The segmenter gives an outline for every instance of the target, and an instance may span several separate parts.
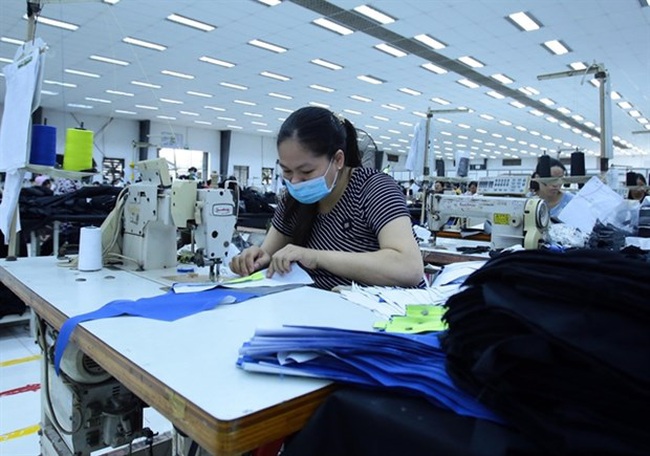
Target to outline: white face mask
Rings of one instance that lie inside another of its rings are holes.
[[[338,171],[331,187],[328,188],[325,177],[332,165],[332,160],[327,169],[323,175],[318,177],[294,184],[284,178],[284,182],[291,196],[301,203],[306,204],[313,204],[323,199],[330,194],[336,183],[338,176]]]

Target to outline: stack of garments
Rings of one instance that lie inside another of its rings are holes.
[[[469,395],[457,388],[450,379],[445,369],[445,356],[439,345],[438,333],[422,335],[393,334],[320,327],[286,326],[278,329],[257,329],[254,337],[240,348],[240,356],[237,363],[240,368],[251,371],[322,378],[353,384],[379,388],[426,397],[433,404],[461,415],[502,423],[501,419]]]
[[[442,346],[447,354],[447,370],[456,384],[476,397],[551,454],[650,454],[650,427],[646,418],[650,403],[650,268],[646,258],[627,256],[619,252],[596,250],[578,250],[562,253],[527,251],[505,254],[492,260],[465,281],[466,289],[447,300],[445,317],[449,329],[442,339]]]

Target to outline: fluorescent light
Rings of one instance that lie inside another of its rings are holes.
[[[184,115],[191,116],[199,116],[199,113],[188,111],[179,111],[179,113]]]
[[[569,67],[573,69],[574,70],[586,70],[588,67],[589,66],[582,62],[574,62],[569,64]]]
[[[142,47],[149,49],[160,51],[163,51],[167,49],[167,47],[162,45],[142,40],[130,37],[126,37],[121,40],[125,43]]]
[[[485,94],[496,99],[503,99],[506,97],[499,92],[491,90],[493,91],[489,91]]]
[[[212,95],[207,93],[192,91],[187,91],[186,93],[189,95],[205,98],[211,98],[214,96]]]
[[[375,77],[368,75],[360,75],[356,78],[362,81],[377,85],[380,84],[384,83],[385,81]]]
[[[281,2],[281,0],[256,0],[259,2],[264,4],[268,6],[275,6],[280,4]]]
[[[161,73],[165,75],[171,76],[183,79],[187,79],[191,80],[195,78],[195,76],[188,74],[178,72],[169,70],[162,70]]]
[[[628,111],[628,113],[629,115],[635,118],[641,117],[641,113],[637,110],[632,110]]]
[[[328,19],[324,18],[319,18],[311,22],[313,22],[316,25],[344,36],[352,34],[354,31],[346,27]]]
[[[218,116],[217,119],[225,121],[233,122],[237,120],[235,118],[227,117]]]
[[[357,95],[351,95],[350,98],[358,101],[365,102],[371,102],[374,101],[370,98]]]
[[[172,104],[183,104],[183,101],[172,99],[164,98],[160,98],[159,101]]]
[[[4,37],[0,37],[0,41],[10,44],[19,45],[23,45],[25,42],[22,40],[12,38],[2,36]]]
[[[431,102],[432,101],[442,105],[449,105],[450,103],[450,102],[446,100],[439,97],[435,97],[431,98]]]
[[[92,55],[88,57],[92,60],[113,64],[121,66],[128,66],[129,62],[121,60],[105,57],[97,55]]]
[[[536,109],[532,109],[528,112],[531,114],[535,116],[539,117],[543,115],[543,112],[540,111]]]
[[[528,86],[524,87],[517,89],[521,92],[529,96],[535,95],[539,95],[541,93],[540,92],[532,87]]]
[[[552,53],[556,55],[562,55],[570,52],[570,49],[563,43],[559,40],[551,40],[543,43],[543,46]]]
[[[43,83],[51,85],[55,85],[70,88],[76,88],[77,86],[76,84],[63,82],[51,80],[44,80]]]
[[[285,82],[290,80],[291,78],[286,76],[275,73],[274,73],[267,71],[263,71],[259,74],[261,75],[270,78],[278,80]]]
[[[176,117],[163,115],[158,115],[157,118],[165,120],[176,120]]]
[[[154,106],[144,105],[135,104],[137,105],[134,105],[138,108],[142,109],[151,110],[158,110],[159,108]]]
[[[108,4],[113,5],[117,4],[120,0],[103,0],[103,2]]]
[[[268,93],[269,96],[282,99],[289,100],[293,99],[293,97],[288,95],[278,93],[274,92],[272,92]]]
[[[431,63],[427,63],[420,66],[423,66],[421,67],[436,74],[443,74],[447,73],[447,70],[440,67]]]
[[[334,89],[316,84],[311,84],[309,87],[313,89],[329,93],[331,93],[335,91],[335,89]]]
[[[131,115],[137,115],[137,112],[125,110],[116,109],[114,112],[117,113]]]
[[[312,106],[320,107],[322,108],[329,109],[330,107],[330,105],[324,103],[312,101],[311,100],[308,104]]]
[[[610,95],[611,99],[613,100],[617,100],[621,98],[621,96],[618,92],[614,91],[612,91]]]
[[[225,112],[226,110],[226,109],[219,107],[207,105],[203,107],[206,109],[208,109],[220,112]]]
[[[339,70],[343,68],[343,66],[334,63],[318,58],[310,61],[311,63],[333,70]]]
[[[97,98],[91,97],[85,97],[86,100],[89,101],[101,103],[108,104],[112,103],[112,101],[104,99]]]
[[[234,103],[249,106],[256,106],[257,104],[258,103],[248,101],[235,99],[236,100],[233,100]]]
[[[248,112],[244,112],[244,115],[251,117],[260,118],[264,117],[261,115],[263,114]]]
[[[268,124],[264,122],[256,121],[251,121],[252,126],[253,125],[262,126],[268,126]]]
[[[374,118],[374,119],[382,121],[388,121],[391,119],[381,116],[376,115],[372,117]]]
[[[138,80],[134,80],[130,82],[132,83],[131,84],[138,86],[140,86],[155,89],[159,89],[163,86],[146,82],[136,81]]]
[[[559,107],[561,108],[557,108],[557,111],[563,113],[561,114],[569,115],[571,112],[571,110],[565,107]]]
[[[256,47],[271,51],[277,53],[284,53],[289,49],[274,44],[257,39],[254,39],[250,41],[249,40],[248,44]]]
[[[105,92],[110,94],[123,96],[132,97],[135,95],[132,93],[114,90],[108,89]]]
[[[474,82],[467,79],[459,79],[461,80],[457,80],[456,82],[464,86],[472,89],[477,88],[481,85],[477,84]]]
[[[362,113],[362,112],[354,110],[348,109],[344,109],[343,111],[349,114],[357,115],[361,115]]]
[[[414,39],[430,47],[435,50],[444,49],[447,45],[440,41],[436,40],[436,39],[425,34],[415,35]]]
[[[503,74],[499,73],[495,74],[494,73],[491,77],[496,80],[502,83],[503,84],[510,84],[514,82],[514,80]]]
[[[470,56],[464,56],[457,59],[459,60],[459,61],[473,68],[479,68],[485,66],[483,63],[474,58]]]
[[[55,92],[47,90],[41,90],[40,93],[45,95],[49,95],[53,96],[58,95],[58,92]]]
[[[570,117],[574,118],[573,119],[579,122],[584,121],[584,117],[578,114],[576,114]]]
[[[274,107],[273,109],[280,112],[292,113],[293,111],[293,110],[285,108],[278,107]]]
[[[235,125],[232,125],[228,124],[227,127],[233,129],[243,129],[243,127]]]
[[[75,103],[68,103],[67,106],[70,107],[84,109],[92,109],[93,107],[93,106],[81,104]]]
[[[64,69],[64,72],[70,74],[94,78],[99,78],[102,77],[98,74],[81,71],[72,69]]]
[[[70,23],[49,18],[40,15],[36,17],[36,21],[40,24],[43,24],[71,31],[76,31],[79,27],[78,25]],[[23,15],[23,19],[28,20],[27,14]]]
[[[506,126],[511,126],[512,124],[512,122],[505,120],[501,120],[497,122],[500,124]]]
[[[541,98],[539,101],[545,105],[547,106],[551,106],[555,104],[555,103],[556,102],[549,98]]]
[[[422,94],[423,93],[416,90],[408,88],[401,88],[397,90],[401,91],[400,92],[415,96],[418,96]]]
[[[589,80],[589,83],[593,85],[594,87],[598,88],[600,85],[600,81],[594,78],[594,79]]]
[[[519,12],[511,14],[506,17],[515,25],[523,31],[531,31],[538,30],[542,24],[537,21],[533,16],[527,13],[523,12]]]
[[[482,114],[478,117],[480,117],[486,120],[494,120],[494,117],[488,114]]]
[[[200,120],[195,120],[194,123],[204,125],[212,125],[212,122]]]
[[[166,19],[170,21],[204,31],[209,32],[215,29],[216,27],[212,25],[203,22],[188,18],[184,16],[176,14],[170,14]]]
[[[367,5],[361,5],[352,9],[357,12],[384,25],[389,24],[395,22],[394,18]]]
[[[198,59],[201,61],[219,66],[225,67],[227,68],[231,68],[235,66],[235,64],[222,60],[221,60],[207,56],[203,56]]]
[[[396,48],[385,43],[381,43],[381,44],[376,45],[373,47],[383,52],[395,57],[403,57],[407,55],[407,53],[402,51],[402,50]]]

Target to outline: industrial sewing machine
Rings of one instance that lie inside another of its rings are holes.
[[[219,273],[219,267],[228,256],[229,249],[237,219],[237,203],[231,190],[214,188],[198,189],[196,181],[182,180],[171,181],[166,161],[162,158],[136,163],[143,181],[129,185],[123,211],[123,224],[122,255],[136,261],[141,269],[148,270],[175,267],[177,263],[177,228],[186,228],[191,230],[194,255],[193,260],[199,266],[209,266],[210,280],[215,280]]]
[[[540,243],[545,237],[549,221],[549,214],[547,205],[543,200],[536,198],[495,197],[487,196],[465,196],[430,194],[427,197],[427,218],[428,228],[435,232],[447,230],[452,231],[460,231],[466,228],[468,218],[478,219],[488,221],[491,225],[491,242],[494,249],[506,248],[519,243],[526,249],[537,249]]]

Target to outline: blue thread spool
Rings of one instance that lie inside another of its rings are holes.
[[[45,125],[32,125],[32,135],[30,155],[30,164],[49,166],[54,166],[56,162],[56,127]]]

